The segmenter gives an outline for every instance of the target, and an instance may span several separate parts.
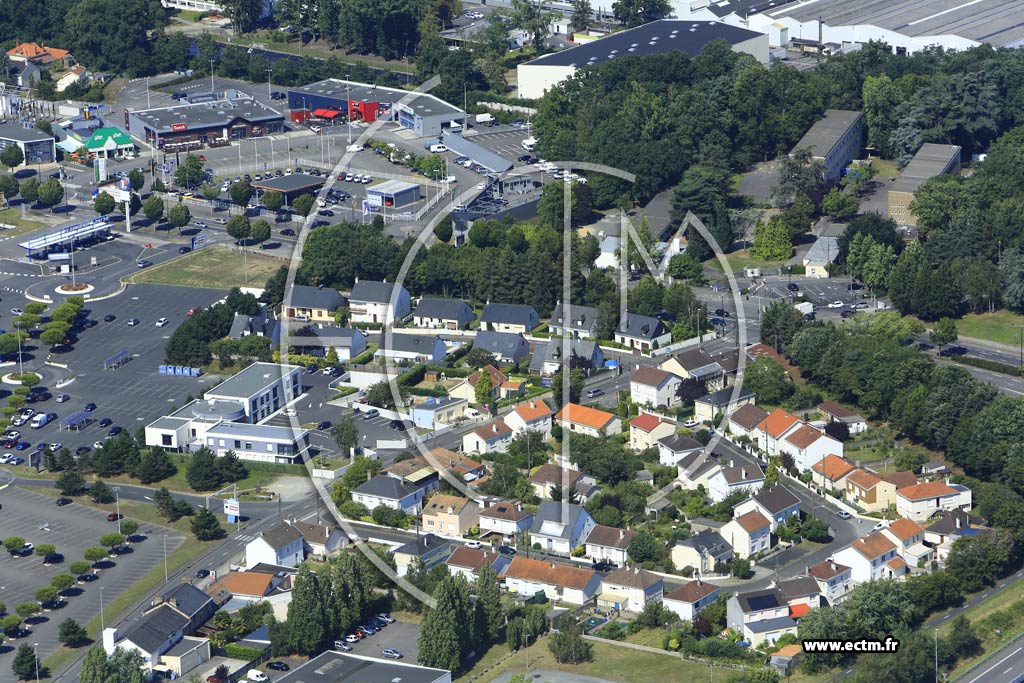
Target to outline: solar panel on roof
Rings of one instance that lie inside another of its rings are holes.
[[[751,609],[752,610],[757,611],[774,608],[778,606],[778,603],[774,595],[770,594],[768,595],[764,595],[747,598],[747,602]]]

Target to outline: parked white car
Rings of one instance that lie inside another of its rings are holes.
[[[831,309],[843,308],[845,304],[841,301],[837,300],[829,303],[827,306],[830,310]]]

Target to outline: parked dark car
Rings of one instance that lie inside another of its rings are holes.
[[[278,661],[279,662],[271,662],[266,665],[266,668],[272,670],[277,671],[281,671],[285,672],[290,670],[290,667],[287,663]]]
[[[55,503],[58,506],[65,506],[74,502],[69,498],[61,497],[56,500]]]
[[[104,316],[104,321],[106,322],[110,322],[115,320],[117,316],[110,314],[108,314]]]
[[[284,228],[286,229],[281,230],[281,234],[287,236],[294,236],[296,235],[296,231],[294,229],[290,228]]]
[[[178,254],[183,254],[187,253],[191,251],[191,247],[187,246],[180,246],[178,250]]]
[[[502,545],[498,547],[498,552],[503,555],[512,556],[516,555],[516,550],[514,547],[506,545]]]
[[[84,406],[84,410],[88,412],[90,412],[94,411],[97,407],[95,403],[89,402]]]
[[[112,420],[109,418],[105,417],[99,421],[98,425],[100,428],[104,428],[109,426],[112,424]]]
[[[321,422],[317,425],[316,429],[320,431],[326,431],[331,429],[333,425],[330,421],[325,420]]]
[[[794,292],[800,291],[799,290],[799,285],[796,283],[791,282],[787,284],[787,290]]]
[[[964,355],[967,353],[967,349],[961,346],[948,346],[939,351],[939,356],[946,357],[950,357],[956,355]]]
[[[195,576],[200,579],[205,578],[210,575],[210,571],[206,569],[200,569],[196,571]]]
[[[112,427],[108,432],[108,436],[111,437],[117,436],[119,434],[123,431],[122,427],[116,425]]]
[[[92,450],[91,446],[85,445],[76,449],[75,454],[80,456],[88,453]]]
[[[726,309],[719,308],[714,311],[714,315],[725,318],[730,317],[730,313]]]

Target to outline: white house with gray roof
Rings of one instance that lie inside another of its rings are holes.
[[[293,331],[289,337],[289,346],[295,349],[297,353],[306,354],[321,357],[325,357],[329,349],[333,348],[340,362],[349,361],[363,353],[366,349],[366,335],[363,331],[347,327],[341,327],[331,324],[325,325],[305,326],[299,330]]]
[[[475,318],[472,308],[464,301],[451,299],[423,297],[418,303],[413,313],[413,324],[417,327],[431,329],[437,329],[458,330],[467,328]]]
[[[289,523],[283,521],[261,532],[246,545],[246,567],[253,567],[260,563],[266,563],[284,567],[295,568],[302,562],[303,558],[304,539],[302,533]]]
[[[533,307],[524,305],[497,303],[488,303],[481,316],[481,329],[496,332],[526,334],[539,325],[540,321],[538,313]]]
[[[423,335],[394,333],[389,337],[385,335],[374,355],[375,359],[389,358],[395,361],[407,361],[413,363],[436,363],[442,361],[446,354],[446,344],[438,335]]]
[[[549,330],[552,336],[567,336],[577,339],[588,339],[595,338],[595,330],[598,313],[598,308],[579,305],[568,305],[568,317],[565,316],[565,306],[559,301],[553,310],[549,323]]]
[[[411,485],[393,477],[377,475],[352,490],[352,499],[356,502],[362,504],[370,511],[381,505],[410,514],[418,514],[421,510],[425,489]]]
[[[487,331],[481,331],[476,334],[473,345],[473,349],[482,349],[493,355],[499,363],[516,363],[529,354],[529,345],[522,334]]]
[[[394,283],[357,280],[349,297],[349,309],[352,323],[367,323],[388,326],[408,315],[411,310],[409,292],[403,287]]]
[[[597,526],[595,521],[582,506],[546,500],[541,503],[533,522],[530,539],[535,543],[539,543],[542,550],[569,555],[574,548],[583,546],[591,531]]]
[[[529,372],[546,377],[552,376],[561,370],[564,360],[563,339],[553,339],[549,342],[535,345],[529,368]],[[570,348],[568,356],[570,360],[570,365],[582,369],[585,365],[594,370],[601,368],[605,362],[603,352],[595,340],[573,339],[569,342]],[[589,374],[590,370],[584,369],[585,374]]]
[[[290,464],[300,462],[303,455],[309,448],[309,430],[280,425],[224,421],[206,430],[205,445],[218,456],[222,456],[229,451],[234,451],[240,459],[261,462]]]
[[[671,343],[671,332],[662,321],[656,318],[627,312],[615,331],[615,342],[630,348],[646,353]]]

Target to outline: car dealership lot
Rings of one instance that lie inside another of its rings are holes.
[[[33,556],[18,558],[0,551],[0,601],[5,602],[10,613],[19,602],[32,601],[35,590],[48,584],[54,575],[67,572],[69,563],[83,559],[85,548],[99,545],[99,539],[103,534],[118,530],[116,523],[106,521],[106,512],[80,504],[78,500],[69,506],[57,507],[53,496],[12,487],[0,491],[0,522],[3,537],[19,536],[36,545],[51,542],[64,557],[64,562],[44,568],[41,557]],[[6,652],[0,649],[0,671],[9,671],[14,649],[23,642],[38,643],[39,658],[46,658],[58,648],[57,627],[61,621],[70,617],[83,626],[99,614],[101,586],[104,602],[108,603],[163,560],[163,534],[167,533],[167,553],[173,552],[185,539],[177,532],[148,524],[140,524],[139,534],[147,539],[133,544],[133,552],[119,556],[112,567],[99,571],[99,580],[76,587],[83,591],[78,595],[66,598],[68,604],[64,608],[40,615],[46,618],[38,623],[29,623],[32,633],[24,638],[8,640],[5,644],[15,646]]]

